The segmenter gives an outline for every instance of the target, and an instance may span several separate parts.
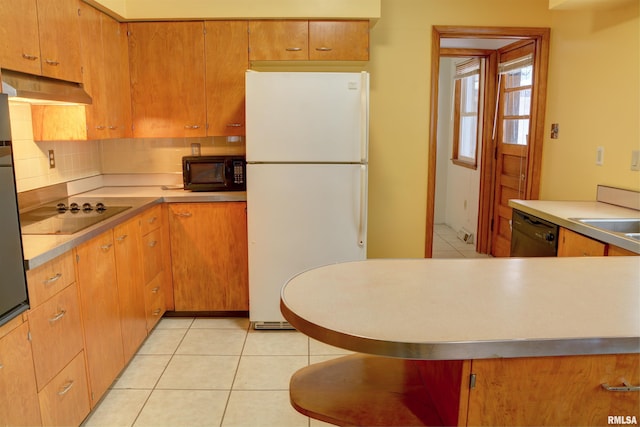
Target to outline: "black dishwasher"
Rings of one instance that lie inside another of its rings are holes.
[[[557,256],[558,226],[545,220],[539,218],[514,209],[512,216],[512,231],[510,257],[553,257]]]

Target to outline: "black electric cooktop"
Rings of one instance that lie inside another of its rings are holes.
[[[20,218],[22,234],[29,235],[64,235],[73,234],[126,210],[131,206],[109,206],[99,202],[94,205],[87,203],[68,203],[68,201],[62,201],[55,205],[47,206],[43,206],[21,214]]]

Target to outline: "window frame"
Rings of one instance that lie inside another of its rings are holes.
[[[453,164],[475,170],[478,166],[478,142],[480,137],[481,129],[479,123],[481,111],[480,110],[482,103],[481,97],[483,83],[482,78],[482,70],[483,62],[481,57],[472,57],[456,65],[456,70],[454,78],[454,100],[453,127],[452,156],[451,160]],[[460,135],[462,118],[470,116],[463,114],[461,106],[463,101],[462,96],[462,80],[473,75],[478,75],[478,94],[475,114],[476,120],[475,142],[474,157],[472,158],[460,155],[460,150],[461,140]]]

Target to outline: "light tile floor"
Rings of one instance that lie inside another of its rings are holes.
[[[304,416],[293,409],[289,401],[288,385],[291,375],[297,370],[307,365],[343,355],[350,352],[318,342],[296,331],[254,331],[246,318],[163,318],[99,404],[82,425],[87,427],[98,426],[181,426],[256,427],[263,426],[286,427],[317,427],[330,425]]]
[[[466,258],[489,257],[487,254],[481,254],[475,251],[475,244],[469,244],[457,238],[457,232],[445,224],[435,224],[434,227],[432,254],[432,258]]]

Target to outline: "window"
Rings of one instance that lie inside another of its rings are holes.
[[[475,169],[477,165],[478,125],[480,98],[480,58],[473,58],[456,64],[454,102],[454,116],[453,149],[452,161],[455,164]]]
[[[533,81],[533,55],[530,54],[519,58],[499,64],[500,79],[504,80],[503,88],[505,97],[504,104],[504,119],[503,142],[507,144],[528,145],[531,99],[531,93]]]

